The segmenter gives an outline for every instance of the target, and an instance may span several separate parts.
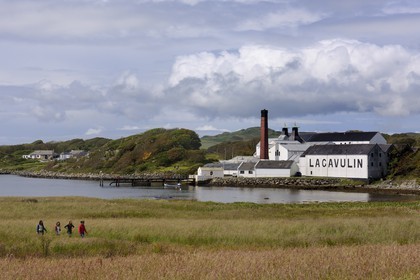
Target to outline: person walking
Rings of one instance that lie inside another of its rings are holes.
[[[87,233],[88,233],[85,226],[85,222],[82,220],[80,223],[78,230],[81,237],[84,238]]]
[[[40,220],[37,226],[36,230],[39,236],[40,235],[44,235],[45,232],[47,232],[47,230],[44,225],[42,220]]]
[[[59,221],[58,221],[55,226],[55,231],[56,235],[60,235],[61,231],[61,225]]]
[[[72,231],[74,227],[74,225],[73,225],[71,220],[70,220],[67,225],[64,226],[64,227],[67,231],[68,236],[71,237],[72,235]]]

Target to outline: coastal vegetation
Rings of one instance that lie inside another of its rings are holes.
[[[41,139],[29,144],[5,146],[0,146],[0,169],[7,170],[45,171],[66,173],[70,174],[75,173],[83,174],[100,172],[116,174],[170,173],[185,176],[195,173],[198,167],[210,162],[231,158],[238,155],[251,156],[255,153],[255,147],[259,140],[260,130],[257,126],[230,133],[226,132],[215,136],[205,136],[200,139],[195,132],[185,129],[167,129],[159,128],[150,130],[143,133],[115,140],[100,138],[95,138],[87,140],[77,139],[60,142],[50,142],[44,143]],[[420,133],[406,133],[402,134],[384,135],[388,142],[395,146],[389,168],[389,174],[386,179],[395,181],[412,180],[420,180],[420,155],[418,151],[420,144]],[[22,156],[29,154],[35,150],[53,150],[57,153],[73,150],[84,150],[89,151],[89,156],[61,161],[40,162],[36,160],[23,159]],[[280,132],[269,129],[269,137],[278,137]]]
[[[418,279],[420,275],[420,260],[417,255],[420,248],[420,205],[418,201],[406,202],[287,204],[220,203],[166,200],[108,200],[68,197],[64,198],[0,198],[0,272],[3,279],[41,279],[58,277],[64,279],[162,279],[230,279],[234,278],[249,279]],[[83,239],[75,235],[69,238],[64,232],[59,236],[54,235],[53,227],[58,220],[63,225],[72,219],[76,226],[81,219],[86,221],[88,236]],[[49,231],[41,236],[36,234],[35,227],[41,218]]]

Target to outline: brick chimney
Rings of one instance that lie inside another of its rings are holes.
[[[268,112],[265,108],[264,110],[261,110],[261,130],[260,149],[260,159],[262,160],[266,159],[267,161],[269,158],[268,139]]]

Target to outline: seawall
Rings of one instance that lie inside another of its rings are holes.
[[[320,178],[298,177],[274,178],[256,178],[234,177],[227,177],[223,178],[213,178],[208,185],[217,186],[244,187],[251,187],[284,188],[294,189],[315,190],[329,190],[353,192],[371,192],[397,194],[413,194],[420,195],[420,185],[416,183],[416,180],[409,180],[398,183],[392,183],[392,181],[384,181],[374,184],[368,184],[366,181],[334,178]]]

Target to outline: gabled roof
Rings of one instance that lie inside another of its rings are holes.
[[[217,167],[221,167],[223,166],[222,163],[218,162],[214,162],[212,163],[208,163],[203,166],[205,167],[212,168]]]
[[[255,167],[255,169],[290,169],[294,162],[295,161],[278,161],[264,160],[260,160]]]
[[[221,167],[206,167],[202,166],[204,167],[198,167],[202,170],[206,170],[210,171],[219,170],[223,170],[223,168]]]
[[[238,168],[238,170],[254,170],[255,163],[251,162],[243,162]]]
[[[309,139],[305,140],[308,142],[340,142],[361,141],[370,141],[375,135],[379,133],[380,132],[335,132],[331,133],[320,133],[312,135]]]
[[[291,144],[285,143],[280,144],[282,147],[291,152],[293,151],[298,152],[303,152],[307,150],[311,145],[315,145],[312,143],[289,143]]]
[[[302,155],[302,157],[309,155],[365,155],[371,152],[371,150],[378,144],[346,144],[342,145],[338,144],[328,144],[326,145],[315,145],[308,148]]]
[[[380,148],[381,148],[383,152],[387,153],[388,152],[393,148],[394,148],[394,145],[390,144],[378,144]]]

